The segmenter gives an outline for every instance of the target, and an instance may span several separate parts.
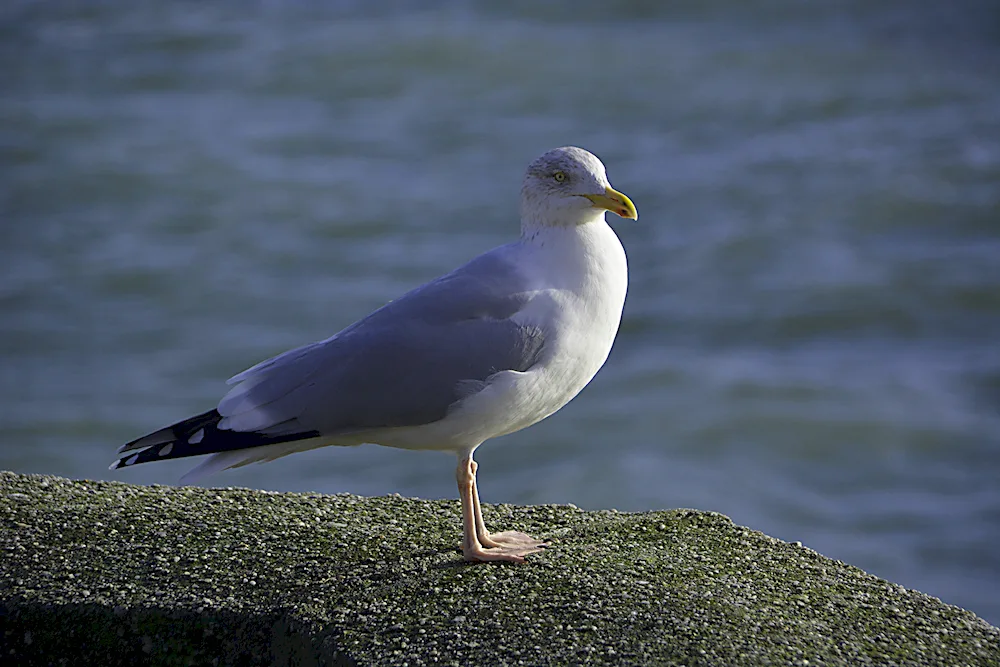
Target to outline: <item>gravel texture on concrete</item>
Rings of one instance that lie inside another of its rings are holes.
[[[22,665],[509,665],[620,664],[694,665],[1000,665],[1000,631],[969,612],[886,581],[802,547],[734,524],[724,515],[690,510],[633,513],[583,511],[571,506],[486,506],[487,522],[497,528],[522,530],[551,540],[552,547],[526,564],[466,564],[459,555],[460,519],[458,503],[391,497],[274,493],[240,489],[149,487],[0,472],[0,631],[3,659]]]

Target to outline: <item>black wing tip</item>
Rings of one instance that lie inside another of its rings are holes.
[[[187,444],[198,432],[212,427],[221,420],[221,416],[215,408],[158,430],[122,445],[116,452],[122,455],[109,466],[109,470],[115,470],[141,463],[193,455],[199,452],[187,452],[170,455],[176,444],[183,443]]]
[[[109,466],[108,470],[115,470],[120,469],[151,460],[151,458],[146,458],[142,460],[139,460],[140,456],[144,454],[149,454],[151,450],[147,449],[139,452],[134,452],[126,456],[120,458],[112,462]]]
[[[212,453],[213,450],[200,451],[189,446],[187,447],[180,446],[180,440],[146,446],[141,449],[129,451],[125,456],[120,457],[110,465],[109,470],[113,470],[148,462],[193,456],[203,454]]]
[[[159,446],[169,445],[182,440],[187,440],[201,429],[216,424],[222,419],[216,408],[181,421],[174,424],[157,430],[125,444],[118,449],[119,454],[135,450],[141,450]]]
[[[216,428],[222,416],[214,409],[144,436],[119,448],[118,453],[123,454],[108,467],[110,471],[144,463],[245,449],[320,436],[318,431],[307,431],[277,436],[271,436],[256,432],[237,432]]]

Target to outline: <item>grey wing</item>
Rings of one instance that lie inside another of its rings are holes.
[[[256,366],[233,378],[239,384],[219,403],[220,428],[261,433],[276,436],[316,430],[326,436],[375,428],[427,424],[443,418],[453,404],[462,398],[470,383],[482,382],[501,370],[527,370],[536,363],[545,341],[542,329],[510,320],[533,298],[531,292],[524,289],[524,281],[499,254],[490,253],[439,279],[405,295],[329,339],[291,351]]]

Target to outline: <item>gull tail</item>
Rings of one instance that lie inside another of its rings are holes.
[[[210,454],[216,454],[182,478],[182,482],[189,482],[197,477],[253,460],[259,459],[264,450],[252,453],[245,450],[319,437],[318,431],[310,431],[272,435],[259,432],[221,429],[217,426],[223,417],[214,409],[159,430],[126,444],[119,449],[120,457],[108,467],[113,470],[143,463]]]

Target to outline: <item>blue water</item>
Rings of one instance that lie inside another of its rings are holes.
[[[971,609],[1000,624],[1000,48],[1000,6],[989,1],[575,3],[428,3],[418,12],[405,3],[148,3],[108,2],[7,3],[0,14],[0,469],[144,483],[174,483],[192,462],[171,462],[114,473],[105,470],[119,444],[216,403],[228,377],[263,358],[335,332],[395,296],[518,234],[517,195],[525,164],[547,148],[576,143],[600,155],[614,185],[636,201],[640,222],[613,221],[629,256],[631,283],[622,329],[606,367],[576,401],[540,425],[481,447],[480,483],[486,502],[561,503],[636,511],[684,506],[724,512],[734,520]],[[271,489],[456,497],[449,456],[363,447],[317,451],[221,474],[209,483]]]

